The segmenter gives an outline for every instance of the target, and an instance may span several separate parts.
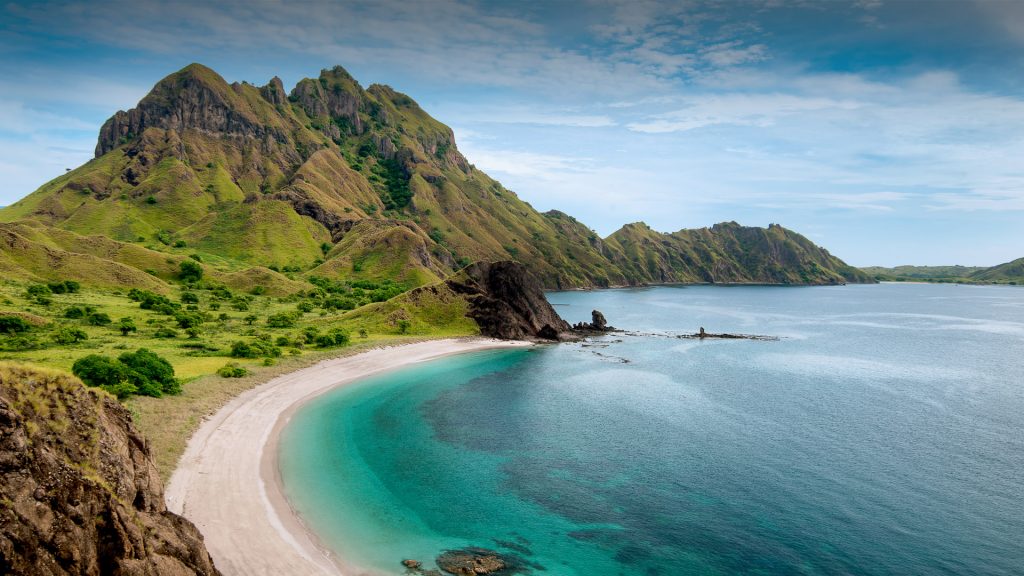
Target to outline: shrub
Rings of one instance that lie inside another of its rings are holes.
[[[80,328],[69,326],[60,326],[54,333],[52,338],[55,343],[61,345],[68,345],[77,343],[86,340],[88,336],[85,331],[81,330]]]
[[[52,282],[47,283],[47,287],[55,294],[75,293],[80,290],[80,286],[79,282],[68,280]]]
[[[29,286],[26,290],[26,296],[29,298],[35,298],[49,296],[53,294],[53,293],[49,286],[42,284],[35,284]]]
[[[125,317],[120,319],[118,326],[119,331],[121,332],[123,336],[127,336],[131,332],[137,332],[137,327],[133,319],[129,317]]]
[[[179,271],[178,278],[184,282],[197,282],[203,278],[203,270],[200,264],[193,260],[189,259],[181,262],[179,266]]]
[[[237,341],[232,344],[230,355],[231,357],[240,358],[277,357],[281,355],[281,350],[271,343],[257,339],[248,342],[242,341]]]
[[[366,329],[360,329],[358,333],[360,338],[364,339],[368,338],[368,333]]]
[[[345,345],[350,341],[350,336],[344,329],[333,329],[332,331],[326,334],[317,336],[315,340],[317,346],[323,348]]]
[[[286,347],[291,344],[291,340],[286,336],[280,336],[275,340],[275,344],[280,347]]]
[[[30,330],[32,326],[24,319],[20,317],[11,315],[0,316],[0,332],[11,334],[26,332]]]
[[[274,328],[287,328],[295,326],[296,320],[295,316],[291,313],[279,313],[277,314],[273,314],[268,317],[266,322],[269,327]]]
[[[181,296],[181,302],[185,304],[199,304],[200,300],[197,294],[193,292],[184,292]]]
[[[104,389],[120,398],[124,398],[137,392],[135,385],[128,381],[128,368],[122,363],[112,358],[106,356],[91,354],[77,360],[72,367],[72,372],[88,386],[99,387]]]
[[[6,350],[15,351],[25,351],[38,349],[43,346],[37,337],[29,334],[9,338],[5,343],[2,343],[2,348]]]
[[[181,393],[181,387],[175,376],[173,367],[168,361],[145,348],[141,348],[133,353],[125,353],[119,356],[118,360],[129,369],[128,377],[137,388],[139,394],[159,397],[162,394],[177,394]]]
[[[218,375],[225,378],[240,378],[245,376],[249,373],[245,368],[240,366],[234,362],[229,363],[217,370]]]
[[[201,313],[191,312],[177,312],[174,316],[178,326],[183,329],[197,328],[204,322],[205,318]]]
[[[86,321],[89,325],[98,326],[104,326],[108,325],[112,323],[112,321],[108,314],[101,312],[92,312],[85,317]]]
[[[307,301],[302,301],[297,304],[297,310],[302,313],[307,313],[312,311],[314,307],[312,303]]]
[[[400,334],[407,334],[411,327],[411,321],[404,319],[400,319],[397,324]]]
[[[174,338],[178,336],[178,332],[172,328],[164,326],[158,328],[154,334],[154,337],[159,338]]]
[[[64,317],[70,319],[78,319],[83,318],[90,313],[94,310],[90,307],[71,306],[64,311]]]
[[[258,318],[259,317],[254,314],[250,314],[245,317],[244,320],[246,324],[251,326]]]

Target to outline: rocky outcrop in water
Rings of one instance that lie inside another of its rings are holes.
[[[445,281],[450,289],[466,298],[469,303],[469,316],[475,320],[484,336],[506,339],[527,339],[558,340],[570,337],[571,327],[555,311],[545,297],[542,285],[521,263],[505,261],[492,263],[483,262],[472,264]]]
[[[572,326],[573,330],[578,333],[583,334],[606,332],[615,331],[614,327],[609,326],[603,313],[597,310],[592,310],[592,320],[590,323],[580,322]]]
[[[86,387],[69,375],[0,363],[0,575],[139,575],[184,576],[219,575],[196,527],[185,518],[166,511],[161,481],[144,440],[132,423],[128,411],[109,395]]]

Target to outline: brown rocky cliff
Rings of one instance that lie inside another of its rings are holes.
[[[466,298],[470,306],[469,316],[475,320],[484,336],[506,339],[536,339],[557,340],[571,333],[571,327],[555,311],[545,297],[541,283],[521,263],[504,261],[492,263],[481,262],[470,265],[444,282],[450,289]]]
[[[144,440],[132,423],[128,411],[109,395],[82,385],[76,378],[60,373],[0,363],[0,574],[25,575],[159,575],[182,576],[218,574],[195,525],[165,509],[162,484]]]

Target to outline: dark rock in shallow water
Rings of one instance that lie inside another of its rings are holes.
[[[592,323],[579,322],[571,327],[578,334],[582,333],[584,335],[591,333],[597,333],[615,331],[614,327],[608,326],[606,319],[602,312],[596,310],[592,310]]]
[[[500,573],[511,568],[511,563],[498,552],[480,548],[470,548],[462,550],[449,550],[440,555],[436,560],[438,566],[445,572],[459,576],[474,576]]]

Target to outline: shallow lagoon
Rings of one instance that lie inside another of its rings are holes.
[[[572,322],[589,319],[590,309],[599,308],[616,327],[665,335],[648,337],[608,336],[592,343],[467,354],[384,375],[322,396],[297,413],[281,439],[281,468],[287,495],[306,522],[347,561],[384,573],[400,574],[403,557],[428,561],[444,549],[478,545],[517,555],[531,572],[563,575],[674,574],[1018,574],[1024,560],[1024,288],[889,284],[874,286],[794,288],[756,287],[671,287],[548,294],[561,316]],[[712,332],[739,332],[782,336],[778,342],[678,340],[668,335],[695,331],[701,326]]]

